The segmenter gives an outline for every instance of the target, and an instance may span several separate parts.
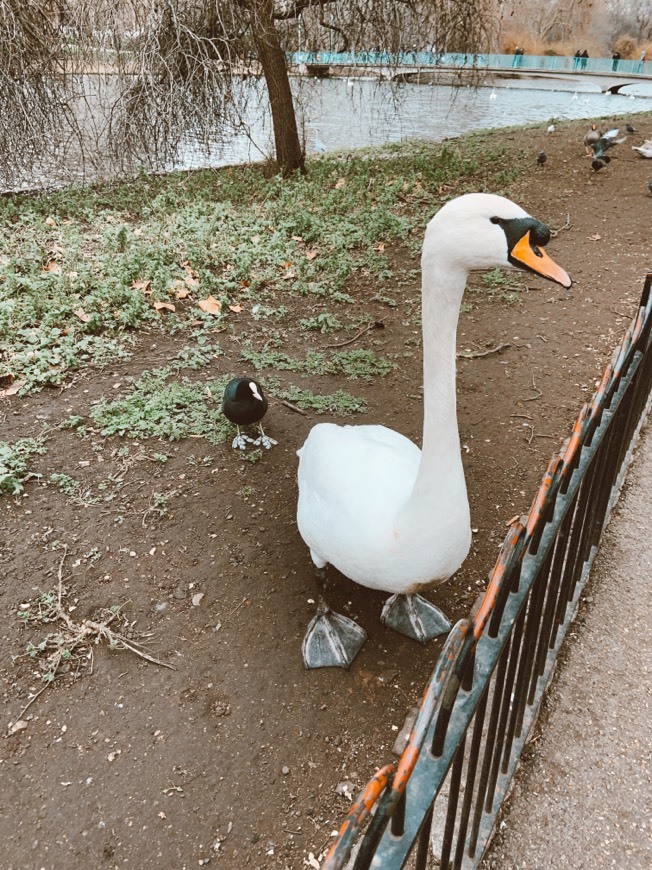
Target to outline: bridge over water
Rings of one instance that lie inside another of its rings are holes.
[[[548,77],[594,83],[605,93],[618,93],[621,88],[643,81],[652,81],[652,60],[614,60],[610,58],[579,58],[571,56],[439,53],[428,51],[406,51],[395,54],[372,51],[335,53],[326,51],[312,52],[295,52],[288,55],[291,66],[304,67],[313,74],[326,76],[331,68],[346,68],[367,74],[374,73],[383,79],[412,81],[423,74],[440,71],[456,72],[477,70],[516,77]]]

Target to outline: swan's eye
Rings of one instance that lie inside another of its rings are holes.
[[[511,252],[515,245],[528,233],[531,247],[544,247],[550,240],[550,230],[545,224],[530,216],[525,216],[517,218],[508,218],[510,219],[496,217],[489,220],[500,225],[504,231],[507,239],[508,249]]]

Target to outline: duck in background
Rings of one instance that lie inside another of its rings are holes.
[[[600,130],[596,124],[592,123],[583,140],[586,152],[586,156],[593,157],[591,146],[595,143],[604,135],[602,130]]]
[[[590,149],[593,155],[592,164],[592,170],[598,171],[611,161],[611,157],[606,154],[607,150],[626,141],[626,137],[616,138],[619,133],[619,129],[615,128],[604,133],[596,142],[591,144]]]

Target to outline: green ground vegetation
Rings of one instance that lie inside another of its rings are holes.
[[[6,198],[0,201],[0,377],[14,377],[24,393],[65,381],[76,368],[130,355],[138,329],[180,330],[202,321],[212,327],[233,315],[229,306],[247,305],[259,317],[283,316],[283,300],[292,295],[327,297],[331,305],[353,302],[352,288],[363,275],[382,286],[392,274],[384,248],[389,241],[419,245],[424,224],[443,200],[462,191],[480,169],[485,179],[501,163],[499,150],[476,135],[453,145],[410,144],[311,161],[308,174],[289,180],[264,177],[261,166],[138,178],[125,183],[64,190],[39,196]],[[337,325],[337,314],[304,319],[303,328],[326,331]],[[217,302],[207,313],[197,303],[210,297]]]
[[[221,395],[228,376],[207,378],[203,370],[223,354],[222,332],[239,343],[240,364],[260,372],[261,383],[277,398],[316,414],[351,415],[365,410],[365,401],[332,383],[315,393],[313,384],[287,381],[323,376],[363,382],[391,374],[397,363],[371,350],[358,349],[288,352],[288,347],[302,346],[309,334],[359,329],[369,322],[358,290],[364,285],[367,298],[395,307],[402,282],[394,273],[387,250],[401,246],[413,254],[420,247],[426,222],[443,202],[483,183],[498,193],[520,170],[513,160],[506,176],[500,147],[491,136],[475,134],[452,144],[409,143],[310,160],[308,175],[289,179],[265,176],[263,166],[238,167],[153,177],[142,175],[129,181],[0,199],[0,393],[9,386],[23,396],[53,385],[66,386],[85,369],[127,359],[162,336],[174,338],[177,349],[159,368],[148,364],[138,377],[126,379],[120,391],[60,419],[58,429],[73,428],[79,437],[112,436],[177,440],[194,434],[218,445],[232,436],[233,428],[221,414]],[[0,441],[0,493],[19,494],[35,472],[36,455],[46,451],[45,438]],[[47,480],[69,498],[91,498],[64,468],[55,470]]]

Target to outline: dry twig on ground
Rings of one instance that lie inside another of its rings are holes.
[[[109,626],[121,615],[121,607],[115,607],[103,612],[99,620],[85,619],[78,621],[72,618],[66,604],[67,591],[64,585],[64,563],[69,551],[65,545],[58,569],[56,588],[46,593],[40,592],[38,597],[22,605],[19,614],[25,626],[46,625],[51,629],[38,643],[29,642],[24,653],[13,658],[17,660],[26,656],[39,661],[44,685],[30,699],[20,712],[15,722],[10,724],[6,736],[11,736],[21,730],[16,727],[26,712],[47,688],[62,674],[70,672],[71,667],[76,664],[79,670],[87,660],[93,665],[93,646],[103,639],[108,641],[112,649],[125,649],[154,664],[173,670],[173,666],[153,656],[138,641],[128,638]],[[51,630],[58,623],[63,625],[59,629]]]
[[[467,359],[471,359],[488,356],[494,353],[497,353],[511,346],[509,343],[503,343],[484,351],[462,351],[457,353],[457,358]]]

